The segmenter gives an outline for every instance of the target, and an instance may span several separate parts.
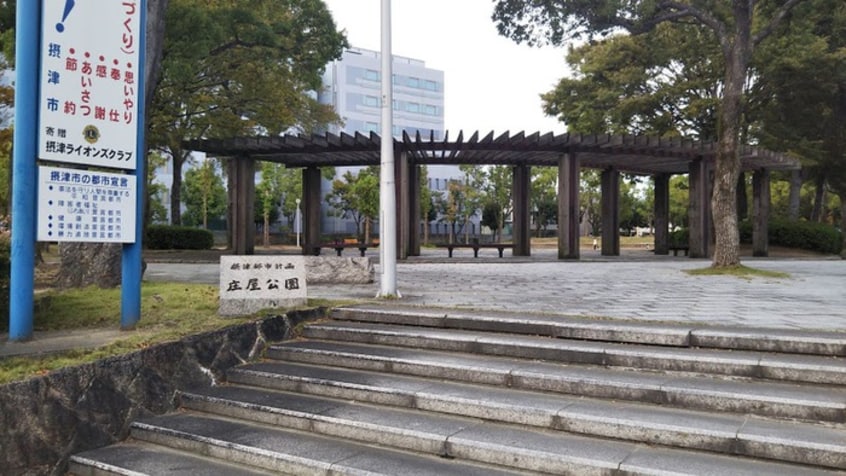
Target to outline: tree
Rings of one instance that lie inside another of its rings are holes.
[[[598,0],[590,2],[581,2],[570,0],[497,0],[493,17],[500,33],[519,42],[537,43],[544,40],[559,44],[569,37],[606,35],[622,30],[634,34],[641,34],[652,30],[662,23],[692,22],[712,32],[719,47],[724,61],[723,84],[717,115],[718,120],[714,191],[711,202],[716,239],[716,245],[712,265],[716,267],[734,266],[740,263],[736,189],[740,173],[739,147],[742,115],[742,100],[752,54],[757,46],[772,34],[792,9],[804,0],[794,0],[757,2],[740,0],[713,3],[668,1],[654,2],[620,2],[616,0]]]
[[[816,221],[824,220],[827,187],[839,197],[841,229],[845,229],[846,204],[846,69],[843,65],[846,60],[846,6],[841,1],[814,0],[800,6],[798,11],[784,22],[777,41],[766,45],[755,66],[761,78],[761,99],[763,114],[761,132],[762,142],[769,147],[786,150],[803,159],[803,170],[815,185],[815,196],[809,218]],[[802,191],[794,181],[791,188],[790,208],[798,210]]]
[[[423,244],[428,246],[430,233],[429,226],[430,222],[437,218],[437,214],[434,203],[432,191],[428,186],[428,167],[422,164],[419,169],[420,211],[420,215],[423,221]]]
[[[190,153],[182,147],[183,140],[194,138],[227,138],[264,134],[275,135],[293,128],[306,132],[338,120],[332,109],[318,103],[312,93],[320,88],[323,69],[328,62],[339,57],[346,44],[343,34],[338,32],[326,5],[321,0],[255,0],[248,2],[237,0],[172,0],[168,9],[161,82],[155,93],[150,128],[150,144],[168,154],[173,162],[173,184],[171,194],[172,222],[179,224],[180,194],[183,165]]]
[[[602,228],[601,195],[601,176],[599,171],[595,169],[582,170],[580,176],[580,191],[579,195],[580,205],[580,223],[588,222],[590,228],[590,233],[594,236],[601,234]]]
[[[145,223],[167,223],[168,219],[168,213],[164,202],[168,188],[163,184],[155,181],[155,170],[166,165],[167,159],[159,154],[148,154],[147,160],[148,166],[146,170],[147,174],[147,179],[146,188],[147,192],[145,209]]]
[[[198,166],[188,170],[182,186],[186,209],[183,215],[184,223],[190,226],[200,226],[207,230],[209,218],[222,218],[226,212],[227,204],[227,193],[222,178],[219,174],[219,165],[216,159],[207,158]]]
[[[442,221],[448,225],[448,243],[454,243],[456,234],[463,225],[467,207],[467,187],[465,183],[460,180],[450,179],[448,181],[446,190],[442,191],[436,199],[435,203]]]
[[[713,141],[716,135],[716,109],[721,83],[718,71],[722,62],[711,35],[693,26],[681,26],[659,25],[654,31],[635,36],[619,35],[571,48],[566,60],[573,71],[573,77],[562,78],[554,90],[542,95],[545,112],[565,122],[570,133],[601,134],[646,134],[662,136],[684,136]]]
[[[11,109],[14,104],[14,89],[8,84],[5,81],[3,73],[7,66],[2,55],[0,57],[0,218],[9,216],[11,208],[11,182],[13,129],[10,121],[11,117]]]
[[[494,204],[499,209],[498,222],[496,227],[498,240],[501,241],[506,217],[511,215],[513,210],[512,193],[512,181],[513,175],[511,167],[505,166],[494,166],[487,169],[488,184],[488,188],[486,192],[486,200]]]
[[[352,219],[356,224],[357,236],[360,241],[365,243],[370,241],[371,222],[378,217],[379,209],[379,167],[371,166],[361,170],[355,175],[350,171],[345,172],[342,178],[334,180],[332,190],[326,197],[327,203],[335,209],[335,215]]]
[[[536,229],[536,234],[539,238],[542,232],[549,225],[557,221],[558,206],[557,201],[557,190],[558,172],[557,168],[551,167],[536,167],[532,169],[532,182],[531,205],[534,215],[534,221]]]
[[[465,164],[458,167],[464,174],[464,201],[461,216],[463,220],[463,224],[465,244],[469,243],[470,224],[471,218],[481,212],[485,197],[485,189],[487,181],[487,175],[485,169],[477,165],[469,165]]]
[[[261,181],[256,188],[256,206],[258,210],[257,216],[262,217],[263,241],[264,246],[270,246],[270,224],[275,216],[284,215],[288,220],[289,227],[295,217],[297,204],[296,199],[302,196],[302,176],[299,170],[286,168],[283,164],[268,162],[261,162]]]

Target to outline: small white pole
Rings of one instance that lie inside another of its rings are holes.
[[[297,248],[300,248],[301,220],[302,218],[301,213],[300,207],[301,199],[297,198],[296,201],[295,224],[296,240],[296,244]]]
[[[380,179],[380,259],[382,275],[380,297],[385,298],[398,297],[396,278],[397,256],[396,191],[393,140],[392,101],[392,76],[391,15],[391,0],[382,0],[381,7],[381,91],[382,95],[381,110],[381,156]]]

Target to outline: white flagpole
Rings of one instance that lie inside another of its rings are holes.
[[[398,297],[396,278],[397,256],[396,193],[395,168],[393,141],[392,98],[393,94],[392,77],[391,14],[391,0],[382,0],[381,7],[381,94],[382,92],[380,192],[380,261],[382,275],[380,297],[385,298]]]

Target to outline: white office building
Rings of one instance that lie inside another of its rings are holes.
[[[381,135],[381,52],[357,48],[350,48],[344,52],[342,58],[328,65],[324,77],[324,89],[318,97],[321,103],[333,105],[344,123],[329,128],[329,132],[353,134],[357,132],[368,135],[371,131]],[[444,119],[444,72],[426,67],[423,60],[394,55],[393,60],[393,136],[401,138],[403,131],[414,137],[418,133],[426,140],[433,136],[435,140],[442,140],[445,134]],[[440,192],[445,191],[449,180],[464,177],[456,166],[428,166],[429,187]],[[354,234],[356,230],[354,221],[332,216],[327,212],[323,215],[322,232],[329,234]],[[324,183],[324,196],[331,191],[331,185],[328,181]],[[338,169],[338,176],[342,175],[348,168]],[[433,234],[438,228],[433,221],[431,228]]]

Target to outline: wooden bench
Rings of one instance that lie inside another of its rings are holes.
[[[359,249],[361,257],[364,257],[367,249],[378,247],[378,243],[365,244],[363,243],[330,243],[328,244],[323,244],[312,247],[313,255],[319,256],[322,248],[333,249],[336,251],[337,256],[342,256],[343,249]]]
[[[500,258],[502,258],[504,249],[511,249],[513,253],[514,244],[488,243],[490,244],[437,244],[436,247],[448,249],[448,254],[449,258],[453,258],[453,250],[457,248],[466,248],[473,249],[475,258],[478,258],[478,253],[481,248],[497,248]]]
[[[678,256],[678,251],[683,251],[685,257],[689,255],[689,246],[687,245],[670,245],[667,250],[673,251],[673,256]]]

